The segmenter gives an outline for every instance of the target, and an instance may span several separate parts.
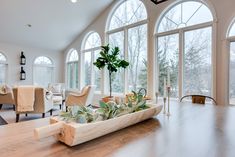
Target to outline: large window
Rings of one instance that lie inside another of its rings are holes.
[[[126,0],[118,6],[112,15],[108,27],[107,36],[108,34],[108,41],[112,47],[117,46],[121,49],[120,57],[128,60],[130,64],[127,70],[121,70],[116,73],[112,75],[112,82],[113,92],[118,93],[126,93],[135,90],[135,91],[141,88],[147,88],[147,14],[146,9],[143,3],[139,0]]]
[[[33,76],[34,80],[34,84],[39,85],[43,87],[48,87],[48,84],[53,83],[54,79],[54,68],[52,60],[47,57],[43,56],[39,56],[41,57],[37,57],[34,62],[34,68],[33,72],[34,72]]]
[[[99,34],[95,32],[91,32],[93,33],[89,33],[87,37],[85,39],[83,43],[83,48],[82,53],[84,58],[83,61],[84,61],[83,65],[84,69],[83,78],[85,85],[89,85],[92,84],[96,85],[96,91],[101,91],[101,71],[96,67],[93,64],[99,55],[101,43],[101,40]]]
[[[212,64],[212,35],[213,17],[210,11],[206,5],[200,2],[192,1],[187,1],[178,3],[165,12],[161,18],[158,25],[157,30],[156,38],[157,44],[157,72],[158,80],[157,85],[160,95],[163,95],[163,81],[165,77],[167,80],[167,71],[170,71],[172,92],[172,97],[181,97],[182,95],[195,94],[201,94],[211,96],[212,94],[213,75]]]
[[[7,69],[7,60],[5,56],[0,52],[0,84],[2,84],[6,83]]]
[[[235,23],[234,23],[231,28],[229,32],[230,50],[230,59],[229,74],[230,74],[229,79],[229,98],[230,104],[235,105],[235,78],[234,80],[235,76]]]
[[[75,49],[71,49],[69,53],[68,52],[67,63],[67,85],[69,89],[75,89],[79,88],[79,76],[78,71],[79,73],[78,69],[79,57],[78,53]]]

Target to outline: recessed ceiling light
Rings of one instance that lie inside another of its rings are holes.
[[[78,1],[76,0],[71,0],[72,3],[76,3]]]

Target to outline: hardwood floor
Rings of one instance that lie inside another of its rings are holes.
[[[235,157],[235,107],[225,107],[209,105],[195,105],[188,103],[172,103],[171,110],[171,115],[169,118],[161,114],[154,118],[138,124],[105,136],[80,145],[73,147],[69,147],[57,141],[53,138],[44,139],[40,141],[35,141],[33,138],[33,128],[43,126],[48,124],[48,118],[3,126],[0,127],[0,157],[19,156],[36,156],[41,157],[45,156],[52,157],[71,157],[75,156],[84,157],[102,157],[106,156],[119,157],[198,157]]]

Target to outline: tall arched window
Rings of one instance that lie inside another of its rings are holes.
[[[39,56],[41,57],[37,57],[34,62],[34,68],[33,72],[34,72],[33,76],[34,80],[34,84],[39,85],[44,87],[48,87],[48,83],[49,84],[54,82],[54,66],[52,60],[47,57],[43,56]]]
[[[230,43],[230,58],[229,73],[230,77],[229,75],[229,103],[233,105],[235,105],[235,78],[234,80],[235,76],[235,21],[229,30],[228,38]]]
[[[167,71],[169,70],[171,75],[170,80],[171,78],[172,96],[175,97],[181,97],[182,95],[195,94],[212,95],[213,76],[212,61],[212,38],[213,16],[211,12],[207,6],[200,1],[186,1],[177,3],[164,12],[163,16],[160,19],[157,26],[156,40],[157,42],[156,50],[157,54],[157,70],[158,82],[157,82],[159,94],[163,95],[164,85],[164,80],[167,76]]]
[[[68,54],[67,59],[67,84],[68,88],[72,89],[76,89],[79,88],[79,73],[78,69],[79,57],[77,50],[73,49],[72,48]]]
[[[108,28],[107,33],[108,37],[108,41],[111,46],[118,46],[122,52],[120,54],[122,58],[129,61],[130,64],[127,71],[121,70],[114,74],[112,78],[113,79],[112,83],[113,91],[117,93],[125,93],[129,92],[133,90],[137,90],[140,88],[147,88],[147,12],[145,7],[143,3],[139,0],[125,0],[115,9],[108,24]]]
[[[2,84],[6,83],[7,71],[7,60],[5,56],[0,52],[0,72],[1,70],[0,75],[0,84]]]
[[[83,43],[83,49],[82,51],[84,59],[83,62],[84,60],[84,77],[83,77],[85,85],[93,84],[96,85],[96,91],[101,91],[101,74],[100,70],[93,65],[93,63],[97,58],[99,55],[101,43],[101,40],[99,34],[95,32],[90,32],[86,37]]]

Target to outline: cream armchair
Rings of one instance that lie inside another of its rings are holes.
[[[48,90],[52,92],[53,94],[53,98],[52,96],[53,103],[55,106],[59,105],[61,110],[63,105],[63,104],[65,100],[65,91],[64,84],[62,83],[50,83],[48,86]]]
[[[95,86],[90,85],[86,86],[82,89],[81,93],[75,93],[77,92],[69,93],[65,101],[66,106],[66,110],[68,106],[72,106],[76,105],[81,106],[87,106],[91,104],[93,99],[95,90]]]
[[[18,90],[17,88],[13,88],[14,98],[15,98],[16,112],[16,122],[18,122],[20,117],[20,114],[25,114],[27,117],[27,114],[37,114],[41,113],[43,118],[45,117],[45,113],[49,112],[50,110],[50,115],[52,115],[53,104],[52,97],[52,96],[46,94],[48,93],[45,89],[40,87],[36,87],[35,89],[34,110],[30,112],[23,112],[19,111],[19,110],[17,106],[17,95]]]
[[[13,109],[15,110],[15,105],[12,89],[9,87],[4,85],[4,87],[2,86],[1,88],[5,88],[4,91],[4,93],[0,93],[0,111],[2,107],[4,105],[13,105]]]

